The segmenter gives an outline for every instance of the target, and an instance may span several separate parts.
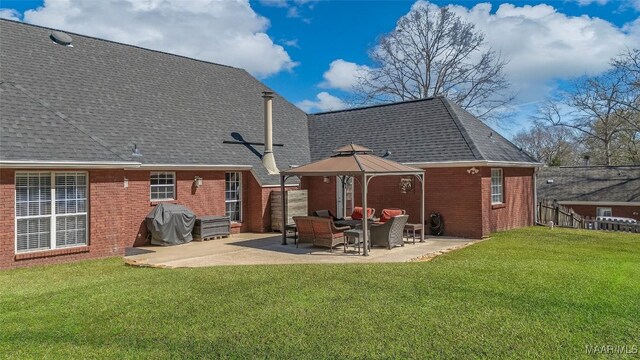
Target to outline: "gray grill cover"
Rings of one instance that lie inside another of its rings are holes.
[[[151,234],[151,244],[164,246],[182,244],[192,241],[192,230],[195,224],[196,216],[187,208],[181,205],[169,204],[159,204],[147,215],[145,220],[147,228]]]

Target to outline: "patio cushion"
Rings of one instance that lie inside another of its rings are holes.
[[[392,219],[393,217],[405,214],[405,210],[399,209],[383,209],[380,220],[381,223],[384,223]]]
[[[354,220],[361,220],[363,216],[363,208],[361,207],[354,207],[351,217]],[[367,208],[367,212],[368,218],[371,218],[373,215],[374,210],[371,208]]]

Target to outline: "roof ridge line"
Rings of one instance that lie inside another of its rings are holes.
[[[457,115],[453,110],[447,99],[441,96],[441,100],[447,111],[453,120],[455,125],[460,132],[465,142],[476,159],[477,160],[486,160],[486,158],[479,148],[475,143],[470,135],[465,128]]]
[[[64,122],[70,125],[74,128],[79,131],[98,144],[121,159],[125,161],[131,161],[131,160],[117,153],[111,149],[105,141],[97,137],[92,135],[86,130],[66,115],[58,111],[56,111],[47,103],[39,99],[33,94],[22,86],[9,81],[5,83],[19,90],[33,101],[46,109],[51,112],[55,116],[59,118]]]
[[[321,115],[328,114],[344,112],[354,111],[373,108],[379,107],[390,106],[400,104],[419,102],[437,99],[442,96],[435,96],[431,97],[417,99],[405,100],[401,101],[384,103],[375,104],[343,109],[339,110],[334,110],[314,113],[306,114],[309,116]]]
[[[195,58],[187,56],[154,49],[147,48],[140,46],[116,41],[78,33],[62,29],[58,29],[40,25],[28,23],[22,21],[0,18],[0,21],[5,21],[21,25],[24,25],[44,29],[56,31],[61,31],[73,35],[92,39],[139,49],[178,57],[199,62],[215,65],[246,71],[246,69],[241,68],[228,65],[200,59]]]

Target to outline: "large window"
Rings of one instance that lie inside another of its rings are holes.
[[[596,211],[596,215],[599,217],[612,217],[612,209],[609,207],[597,207]]]
[[[152,172],[150,178],[150,199],[153,201],[158,201],[175,200],[175,172]]]
[[[239,172],[225,173],[225,197],[226,215],[229,216],[231,221],[238,222],[242,222],[242,188],[241,173]]]
[[[498,204],[503,203],[504,199],[503,182],[503,169],[491,169],[491,200],[492,204]]]
[[[33,251],[87,245],[87,174],[80,172],[66,172],[54,173],[30,172],[28,173],[16,173],[16,204],[15,208],[16,222],[16,252]]]

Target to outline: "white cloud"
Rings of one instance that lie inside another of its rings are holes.
[[[300,102],[296,104],[299,108],[308,113],[315,111],[327,111],[340,110],[345,108],[348,106],[342,100],[326,92],[321,92],[316,95],[316,101],[309,100],[305,100]]]
[[[479,30],[483,32],[488,46],[501,53],[509,62],[504,70],[513,85],[513,89],[518,95],[516,103],[536,102],[544,99],[555,87],[555,81],[571,79],[579,76],[596,74],[608,69],[610,59],[628,47],[637,46],[640,42],[640,18],[620,28],[600,18],[585,16],[571,16],[558,12],[553,6],[542,4],[536,6],[503,4],[493,13],[491,3],[480,3],[471,8],[452,4],[451,9],[465,20],[474,23]],[[349,91],[355,83],[353,74],[367,67],[339,59],[331,63],[320,86],[326,88],[333,88]],[[423,6],[428,3],[422,0],[415,3],[413,7]]]
[[[14,9],[0,8],[0,18],[12,20],[20,21],[20,13]]]
[[[346,61],[342,59],[337,59],[330,64],[329,68],[323,75],[324,80],[320,85],[321,87],[330,88],[335,88],[351,92],[358,83],[360,77],[364,76],[369,67]]]
[[[478,29],[485,33],[487,44],[499,52],[509,60],[506,71],[516,91],[520,91],[519,101],[538,100],[545,96],[550,89],[550,81],[557,79],[568,79],[583,75],[594,75],[607,69],[611,58],[619,53],[626,47],[640,43],[640,33],[634,25],[620,28],[611,23],[599,18],[586,16],[569,16],[559,12],[553,6],[542,4],[534,6],[525,5],[520,7],[509,4],[502,4],[492,15],[490,3],[483,3],[469,9],[462,6],[451,6],[452,10],[466,20],[475,24]]]
[[[585,6],[590,5],[594,3],[600,5],[604,5],[608,3],[610,1],[606,0],[573,0],[576,2],[581,6]]]
[[[282,40],[282,44],[286,46],[291,47],[300,48],[299,41],[298,39],[292,39],[288,40]]]
[[[288,5],[288,1],[286,0],[259,0],[259,3],[265,6],[276,7],[287,7]]]
[[[277,45],[266,33],[269,24],[269,20],[255,13],[252,9],[247,0],[224,1],[210,0],[187,1],[177,0],[46,0],[44,6],[24,13],[24,22],[32,23],[168,52],[243,68],[259,77],[264,77],[286,70],[291,70],[296,64],[281,45]]]

